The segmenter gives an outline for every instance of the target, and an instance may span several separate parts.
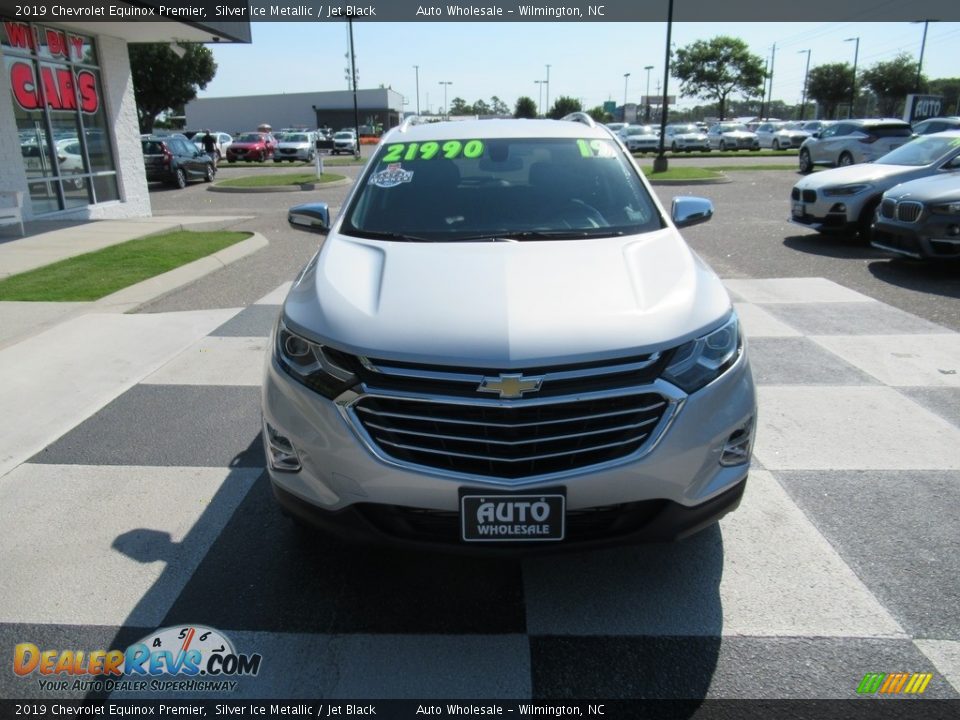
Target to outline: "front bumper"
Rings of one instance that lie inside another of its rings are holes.
[[[883,219],[874,224],[871,245],[882,250],[915,259],[960,259],[960,236],[951,234],[957,225],[956,218],[951,223],[949,217],[941,219],[933,218],[921,223],[904,223]]]
[[[262,400],[263,420],[292,442],[302,467],[297,473],[268,469],[278,500],[289,512],[312,522],[338,529],[350,536],[401,543],[460,546],[455,532],[460,488],[486,489],[527,494],[561,486],[565,489],[567,513],[603,512],[614,516],[607,527],[589,532],[572,533],[561,543],[533,544],[539,549],[548,545],[565,547],[599,543],[673,539],[689,535],[737,506],[750,463],[723,467],[718,460],[730,435],[756,416],[756,398],[748,361],[744,353],[731,369],[708,386],[687,397],[651,452],[617,462],[529,482],[477,477],[454,477],[438,472],[423,472],[378,458],[370,452],[336,405],[292,380],[270,359],[267,365]],[[412,520],[439,528],[436,534],[425,537]]]
[[[838,234],[848,233],[856,229],[863,203],[858,200],[857,196],[852,196],[848,198],[825,198],[818,191],[816,199],[812,202],[807,202],[791,198],[791,214],[787,221],[792,223],[813,229],[825,234],[833,233]]]

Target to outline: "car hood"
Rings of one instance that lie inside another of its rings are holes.
[[[352,353],[393,360],[507,368],[571,362],[670,348],[710,330],[730,312],[730,299],[716,276],[670,228],[636,236],[575,241],[420,243],[368,241],[332,233],[291,290],[284,304],[284,316],[290,328],[316,340]]]
[[[298,141],[296,142],[280,142],[277,144],[277,148],[294,149],[309,149],[312,144],[308,142],[302,142]]]
[[[910,199],[928,203],[960,201],[960,172],[953,172],[918,179],[898,185],[885,193],[885,197],[897,199]]]
[[[672,135],[673,138],[689,140],[706,140],[707,138],[706,134],[702,133],[679,133]]]
[[[889,165],[874,163],[864,163],[850,166],[824,170],[807,176],[798,182],[795,186],[801,189],[819,189],[825,187],[858,183],[869,183],[879,186],[891,186],[906,179],[924,176],[934,171],[928,166],[913,166]]]
[[[230,144],[230,148],[239,149],[254,149],[261,148],[265,146],[265,142],[262,141],[258,142],[244,142],[234,141]]]
[[[739,138],[751,138],[755,137],[755,133],[750,132],[746,131],[728,131],[723,133],[722,132],[722,137]]]

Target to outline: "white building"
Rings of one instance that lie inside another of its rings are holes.
[[[251,42],[249,22],[108,22],[101,20],[58,22],[52,14],[39,23],[16,17],[16,2],[0,0],[0,188],[24,193],[23,219],[104,219],[151,215],[128,52],[128,43],[181,41],[200,42]]]

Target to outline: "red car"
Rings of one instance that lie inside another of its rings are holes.
[[[226,155],[228,162],[233,163],[241,160],[248,161],[257,161],[262,162],[273,157],[277,142],[272,134],[261,132],[245,132],[236,137],[227,149]]]

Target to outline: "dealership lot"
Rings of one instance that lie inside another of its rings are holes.
[[[43,648],[121,649],[161,626],[201,624],[222,630],[240,650],[264,655],[259,677],[241,679],[233,697],[458,698],[719,697],[852,697],[865,672],[933,672],[926,698],[960,697],[960,561],[955,554],[960,462],[960,296],[956,269],[892,262],[870,248],[797,230],[786,222],[793,172],[733,172],[731,184],[657,189],[664,201],[677,194],[706,195],[717,205],[715,221],[686,231],[687,238],[725,280],[747,332],[761,406],[755,460],[743,505],[719,525],[681,543],[524,559],[467,559],[350,548],[328,538],[299,533],[272,504],[259,434],[258,388],[267,339],[289,282],[320,237],[287,228],[283,211],[299,194],[217,195],[200,187],[151,193],[155,212],[257,215],[239,227],[267,235],[271,247],[122,319],[89,317],[75,335],[97,344],[114,337],[111,355],[128,354],[132,371],[85,410],[82,423],[48,438],[45,448],[0,478],[0,504],[7,519],[0,540],[5,579],[0,592],[0,634],[6,647],[29,641]],[[63,335],[49,330],[0,362],[53,354]],[[2,697],[38,697],[37,677],[0,676]],[[121,341],[144,331],[170,340],[151,350]],[[75,369],[78,387],[100,370],[92,363]],[[341,203],[347,187],[306,195]]]

